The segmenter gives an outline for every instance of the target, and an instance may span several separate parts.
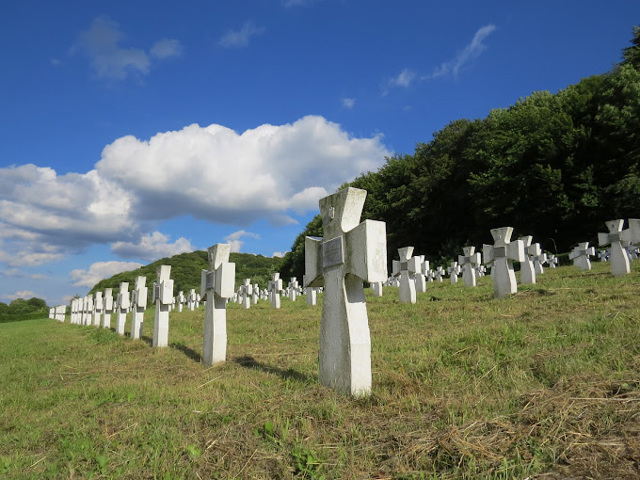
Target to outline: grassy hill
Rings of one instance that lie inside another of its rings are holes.
[[[106,330],[43,319],[0,325],[0,477],[10,479],[43,478],[284,478],[328,479],[337,478],[417,479],[488,478],[638,478],[640,425],[640,265],[634,262],[632,275],[615,278],[607,274],[608,265],[597,263],[591,273],[564,266],[539,276],[537,285],[520,287],[519,293],[503,301],[493,300],[490,278],[483,277],[478,288],[468,289],[461,284],[431,283],[415,305],[398,304],[397,289],[387,287],[382,298],[367,297],[372,341],[373,395],[356,401],[317,384],[317,351],[321,308],[283,299],[281,310],[275,311],[264,301],[247,311],[232,303],[228,308],[228,362],[208,369],[200,365],[204,310],[171,314],[168,349],[150,348],[154,310],[145,313],[144,338],[138,342]]]
[[[164,258],[135,270],[117,274],[110,278],[100,281],[91,289],[90,294],[109,288],[119,288],[120,282],[129,282],[129,288],[131,289],[137,276],[146,276],[147,286],[151,286],[157,279],[157,266],[162,265],[171,265],[171,277],[174,281],[174,293],[181,291],[188,292],[191,288],[200,291],[201,269],[209,269],[206,251],[195,251],[176,255],[170,258]],[[246,278],[251,278],[252,283],[259,283],[261,288],[266,288],[267,284],[271,277],[271,273],[278,272],[282,263],[282,259],[277,257],[271,258],[258,255],[239,253],[230,253],[230,262],[236,263],[236,288]]]

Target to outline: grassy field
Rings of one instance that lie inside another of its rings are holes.
[[[415,305],[398,304],[397,289],[385,288],[384,298],[367,297],[372,341],[373,396],[357,400],[335,394],[317,383],[317,350],[321,307],[307,307],[303,297],[294,303],[283,298],[281,310],[272,310],[266,301],[246,311],[234,304],[228,307],[228,362],[208,369],[200,364],[204,310],[170,314],[170,348],[152,350],[153,308],[145,313],[144,339],[135,341],[111,331],[42,319],[0,325],[0,478],[116,478],[203,479],[262,478],[491,479],[640,478],[640,264],[627,277],[613,278],[607,272],[608,265],[596,263],[591,273],[567,267],[546,271],[534,286],[520,286],[520,293],[504,300],[493,300],[490,278],[484,277],[477,289],[446,283],[430,283]]]

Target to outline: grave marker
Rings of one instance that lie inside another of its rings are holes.
[[[501,298],[517,292],[517,284],[515,274],[513,267],[513,261],[523,262],[525,258],[524,244],[521,240],[511,241],[511,236],[513,232],[513,227],[501,227],[503,228],[492,229],[491,234],[495,243],[494,245],[483,245],[483,254],[486,264],[490,265],[494,288],[494,297]]]
[[[153,347],[168,347],[168,341],[169,315],[169,309],[173,301],[173,293],[174,281],[170,278],[171,266],[167,265],[160,265],[157,269],[157,281],[154,285],[153,298],[153,303],[155,303],[155,309],[154,330],[152,344]]]
[[[458,262],[462,269],[462,275],[465,286],[469,287],[473,287],[477,286],[477,267],[481,265],[482,261],[480,252],[475,252],[475,246],[468,246],[463,248],[464,255],[458,257]]]
[[[125,334],[126,315],[130,306],[130,299],[128,289],[128,282],[121,282],[116,304],[117,311],[116,316],[116,332],[121,335]]]
[[[628,256],[622,247],[621,240],[630,234],[623,232],[624,219],[617,219],[615,220],[607,221],[606,225],[609,231],[608,233],[598,233],[598,238],[599,246],[603,246],[610,245],[610,253],[611,273],[615,276],[625,275],[630,273],[630,264]]]
[[[589,242],[580,242],[569,254],[569,259],[573,261],[573,265],[578,268],[582,270],[591,270],[591,265],[590,256],[595,256],[595,247],[589,247]]]
[[[386,225],[382,222],[369,220],[359,223],[367,191],[350,187],[320,200],[319,204],[323,222],[324,238],[305,237],[305,263],[307,287],[325,287],[322,311],[319,356],[319,375],[321,383],[340,392],[356,396],[368,395],[371,390],[371,344],[363,282],[373,282],[383,281],[387,278],[386,257]]]
[[[140,339],[142,336],[143,328],[144,312],[147,306],[148,289],[146,286],[146,277],[142,276],[139,276],[135,278],[134,289],[131,294],[132,312],[131,335],[132,339]]]

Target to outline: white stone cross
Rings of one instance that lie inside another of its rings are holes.
[[[187,300],[187,304],[188,308],[190,311],[194,311],[196,303],[196,296],[195,289],[191,289],[188,295]]]
[[[421,269],[421,261],[420,257],[412,257],[414,247],[411,246],[398,249],[400,261],[394,260],[392,264],[392,272],[394,276],[399,277],[399,299],[400,303],[408,303],[415,304],[416,300],[415,273]]]
[[[242,297],[242,304],[244,309],[249,309],[251,305],[251,299],[253,292],[253,286],[250,279],[245,279],[241,287]]]
[[[610,253],[611,273],[615,276],[630,274],[630,264],[628,256],[622,247],[621,240],[625,240],[627,233],[623,233],[624,219],[617,219],[615,220],[607,221],[606,225],[609,231],[608,233],[598,233],[598,238],[599,246],[603,246],[610,245]]]
[[[252,295],[252,302],[255,306],[258,303],[260,291],[258,283],[254,283],[256,284],[253,284]]]
[[[573,265],[583,270],[591,270],[591,265],[590,256],[595,256],[595,247],[589,247],[589,242],[580,242],[569,254],[569,259],[573,261]]]
[[[275,308],[280,308],[280,292],[283,288],[282,281],[279,277],[280,273],[273,273],[271,281],[269,281],[268,286],[268,290],[272,307]]]
[[[548,259],[547,257],[547,262],[550,268],[556,268],[559,262],[559,259],[553,254],[549,254]]]
[[[513,232],[513,227],[501,227],[503,228],[492,229],[491,234],[495,243],[494,245],[483,245],[483,254],[485,263],[491,265],[491,275],[493,279],[494,291],[495,298],[502,298],[506,296],[517,292],[517,285],[515,273],[513,267],[513,261],[523,262],[525,258],[524,243],[520,240],[511,241],[511,236]]]
[[[539,244],[532,244],[533,238],[531,235],[519,237],[519,240],[523,242],[525,250],[525,256],[524,260],[521,264],[521,284],[536,284],[536,271],[532,257],[540,253],[540,248]]]
[[[154,330],[152,344],[153,347],[168,347],[169,309],[173,301],[173,295],[174,281],[170,279],[171,265],[160,265],[157,269],[157,280],[154,284],[153,297],[152,301],[155,305],[155,309]]]
[[[102,328],[111,329],[111,315],[113,311],[114,304],[114,300],[112,294],[112,288],[106,288],[104,295],[104,308],[102,324]]]
[[[117,308],[116,317],[116,332],[121,335],[125,334],[126,315],[129,309],[130,305],[130,298],[128,290],[129,282],[121,282],[116,304]]]
[[[538,253],[532,256],[535,271],[537,275],[544,274],[544,269],[543,265],[548,262],[548,257],[546,253],[542,252],[541,248],[539,243],[537,243],[537,248],[536,250]]]
[[[442,266],[438,266],[434,273],[435,273],[435,280],[439,282],[443,282],[443,277],[445,276],[445,272],[443,267]]]
[[[480,252],[475,252],[475,246],[467,246],[463,248],[464,255],[458,255],[458,263],[462,269],[462,275],[465,286],[469,287],[473,287],[477,286],[477,274],[476,269],[482,262]]]
[[[418,263],[414,277],[415,281],[415,287],[416,293],[422,293],[426,292],[426,277],[425,275],[428,269],[429,262],[425,260],[425,255],[417,256],[418,260]],[[424,267],[426,263],[426,268]]]
[[[201,287],[201,297],[206,300],[203,351],[203,364],[209,366],[226,361],[227,339],[226,316],[226,301],[233,296],[235,281],[235,263],[229,263],[230,250],[231,246],[227,244],[216,244],[208,248],[209,270],[202,270]]]
[[[99,291],[95,293],[94,310],[94,326],[100,326],[102,319],[103,312],[104,308],[103,292]]]
[[[131,339],[140,339],[142,336],[143,328],[144,312],[147,306],[148,289],[146,286],[146,277],[143,276],[139,276],[135,278],[134,288],[131,294],[132,297],[131,302],[132,313],[131,334]]]
[[[186,302],[185,296],[183,291],[179,291],[176,301],[177,307],[179,313],[183,311],[183,306]]]
[[[358,396],[368,395],[371,390],[371,344],[363,282],[373,282],[384,281],[387,277],[386,226],[384,222],[368,220],[359,223],[367,191],[350,187],[320,200],[319,204],[323,223],[324,238],[305,237],[305,266],[307,287],[325,287],[322,309],[319,356],[319,378],[321,383],[342,393]]]
[[[453,261],[455,262],[451,262],[450,266],[447,271],[448,271],[450,278],[450,283],[452,284],[456,284],[458,280],[458,276],[459,276],[461,272],[461,268],[458,264],[458,262]]]
[[[83,304],[83,325],[87,326],[91,325],[91,319],[93,306],[92,299],[92,298],[88,295],[84,297]]]

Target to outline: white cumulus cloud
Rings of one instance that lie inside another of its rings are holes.
[[[170,237],[161,233],[156,231],[150,234],[144,234],[137,243],[119,241],[112,244],[111,247],[112,252],[123,258],[139,258],[144,260],[153,261],[165,257],[170,257],[182,253],[194,251],[195,249],[187,239],[183,237],[177,239],[174,243],[170,243]]]
[[[1,297],[10,300],[20,299],[27,300],[34,297],[41,298],[36,295],[33,291],[29,290],[24,290],[20,291],[16,291],[15,293],[11,294],[6,294]]]
[[[341,102],[344,108],[350,109],[354,107],[355,103],[355,99],[351,98],[343,98],[342,97]]]
[[[85,286],[91,288],[99,281],[122,272],[134,270],[143,266],[139,263],[133,262],[107,261],[109,262],[98,262],[91,265],[88,270],[76,269],[71,271],[70,274],[74,286]]]
[[[178,57],[182,55],[183,49],[182,45],[178,40],[174,39],[162,39],[154,44],[151,49],[150,52],[151,55],[159,59],[163,59],[173,57]]]

